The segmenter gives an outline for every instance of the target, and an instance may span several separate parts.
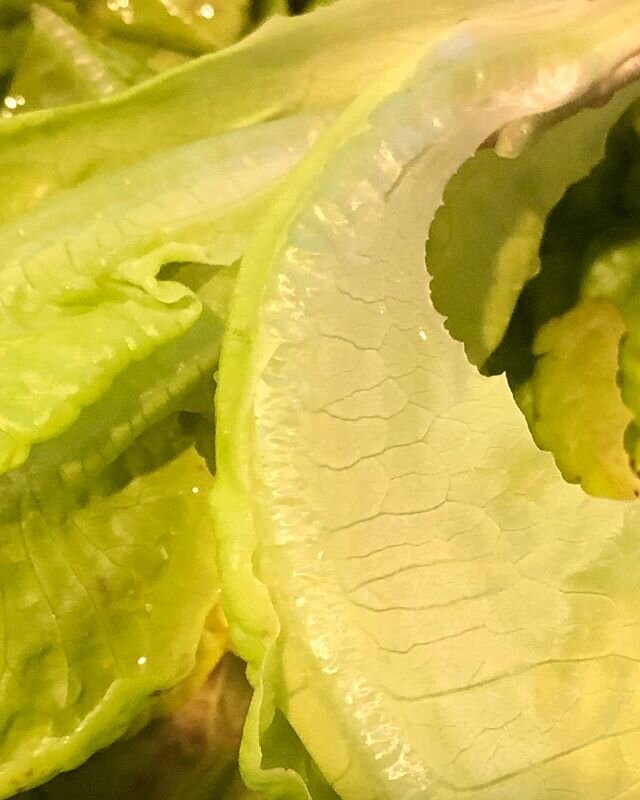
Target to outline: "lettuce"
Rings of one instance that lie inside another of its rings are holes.
[[[0,3],[0,90],[5,89],[8,102],[2,110],[5,117],[38,109],[65,105],[108,96],[206,53],[220,50],[236,42],[271,16],[303,13],[335,1],[305,2],[281,0],[225,0],[223,4],[180,0],[169,4],[157,0],[52,0],[41,4],[25,0]]]
[[[520,0],[437,0],[343,0],[300,16],[274,19],[238,43],[149,78],[143,74],[110,91],[74,97],[78,104],[14,116],[0,124],[0,169],[9,190],[0,197],[2,394],[0,398],[2,673],[0,680],[0,795],[36,798],[144,797],[153,800],[260,797],[287,800],[452,800],[462,794],[477,800],[634,799],[638,780],[638,455],[639,441],[637,155],[640,151],[640,23],[635,0],[550,0],[534,8]],[[67,16],[44,10],[33,34],[61,24],[69,41],[107,60],[105,50]],[[149,44],[188,49],[178,34],[170,40],[145,28]]]

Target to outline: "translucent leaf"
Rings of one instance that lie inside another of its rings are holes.
[[[562,792],[596,800],[632,792],[637,778],[637,563],[636,510],[621,504],[594,500],[563,481],[549,456],[536,449],[504,380],[479,376],[430,304],[423,257],[425,236],[448,180],[464,160],[506,124],[575,103],[637,49],[639,19],[631,2],[603,7],[565,1],[526,11],[500,6],[504,15],[459,26],[435,45],[425,44],[423,60],[389,76],[351,107],[295,170],[243,259],[222,354],[217,398],[219,471],[214,494],[223,595],[231,633],[255,689],[239,760],[247,783],[276,798],[326,797],[331,790],[346,800],[467,796],[483,800],[529,797],[549,800]],[[293,754],[278,751],[270,732],[284,714],[328,783],[318,788],[293,769]]]

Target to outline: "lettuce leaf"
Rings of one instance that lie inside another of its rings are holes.
[[[498,136],[499,146],[515,156],[539,130],[610,92],[610,76],[635,70],[640,31],[634,4],[564,3],[528,10],[521,4],[487,6],[484,18],[461,25],[359,98],[291,174],[277,204],[263,220],[241,265],[222,352],[216,401],[218,472],[213,497],[222,588],[231,634],[255,688],[239,758],[246,782],[275,798],[418,798],[549,798],[572,792],[585,799],[632,795],[637,776],[637,636],[635,507],[594,499],[563,480],[549,456],[536,448],[504,378],[485,378],[467,361],[461,344],[451,339],[429,297],[423,257],[424,238],[450,178],[464,160]],[[314,786],[299,769],[295,753],[277,743],[284,717],[297,733],[299,754],[308,753],[325,777],[325,787]],[[516,263],[513,277],[522,286],[527,276]],[[465,302],[477,302],[471,285]]]
[[[120,91],[154,74],[145,65],[87,36],[70,22],[46,7],[34,4],[31,11],[32,32],[16,66],[5,104],[5,111],[21,112],[64,105],[104,97]]]
[[[565,479],[581,484],[591,494],[620,499],[633,499],[639,490],[635,446],[631,442],[638,418],[635,345],[636,289],[636,215],[633,193],[638,145],[638,103],[633,103],[600,145],[601,159],[588,175],[570,187],[542,225],[532,226],[529,237],[520,234],[517,254],[512,246],[502,245],[504,266],[522,256],[535,266],[534,275],[520,294],[515,286],[509,286],[508,329],[504,317],[497,331],[500,344],[482,366],[485,371],[498,373],[504,370],[537,444],[552,452]],[[456,298],[451,281],[441,279],[436,300],[453,308]],[[463,317],[454,311],[453,320],[461,339],[473,339],[477,319],[469,320],[465,331],[459,324]],[[448,231],[458,202],[455,194],[440,220]],[[491,271],[486,257],[477,261],[489,287]],[[495,226],[487,225],[493,243],[500,241]],[[508,245],[514,245],[519,233],[508,232]],[[487,294],[497,296],[501,289],[488,289]],[[524,197],[516,208],[525,209]]]
[[[302,116],[197,142],[51,197],[39,209],[0,230],[3,254],[1,343],[3,380],[0,497],[4,672],[0,684],[2,716],[0,794],[6,796],[84,761],[92,752],[116,739],[154,699],[154,694],[177,683],[192,670],[205,619],[217,596],[213,535],[206,502],[212,478],[196,448],[207,454],[191,421],[203,404],[210,406],[229,285],[253,215],[268,202],[275,186],[326,123],[326,117]],[[173,266],[199,258],[201,266]],[[168,180],[167,169],[181,176]]]
[[[437,39],[451,22],[463,18],[474,2],[465,0],[448,20],[415,4],[403,4],[390,16],[387,0],[356,0],[350,4],[337,3],[324,11],[290,19],[277,16],[235,46],[191,62],[117,96],[60,110],[53,109],[10,119],[0,127],[0,171],[12,191],[0,196],[0,223],[29,211],[50,194],[76,185],[99,173],[106,173],[182,145],[228,131],[305,112],[338,110],[392,68],[421,50],[425,42]]]

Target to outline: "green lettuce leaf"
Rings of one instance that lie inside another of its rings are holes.
[[[72,104],[113,94],[152,76],[185,63],[195,56],[231,45],[271,15],[290,13],[286,0],[270,0],[266,2],[239,0],[211,3],[178,2],[170,5],[152,0],[96,0],[72,2],[68,0],[50,0],[45,5],[29,2],[3,4],[0,8],[0,82],[8,100],[3,110],[5,118],[25,111]]]
[[[144,360],[153,349],[188,330],[203,310],[196,296],[174,281],[158,281],[158,272],[166,261],[187,261],[199,258],[213,264],[232,264],[243,251],[243,232],[279,177],[298,159],[323,121],[313,118],[302,118],[268,125],[191,145],[107,178],[86,183],[76,191],[58,196],[28,217],[0,231],[4,259],[3,276],[2,360],[5,390],[0,441],[0,468],[13,469],[26,459],[31,443],[59,434],[86,405],[103,394],[115,376],[131,363]],[[52,357],[60,364],[53,374],[46,368]],[[167,168],[177,169],[180,179],[167,179]],[[286,136],[286,146],[277,145],[281,136]],[[87,328],[93,331],[90,338],[81,336]],[[87,215],[95,214],[93,223],[86,224]],[[247,166],[249,151],[254,156]]]
[[[0,510],[4,671],[0,680],[0,795],[5,797],[76,765],[118,737],[164,691],[192,672],[207,613],[218,600],[213,535],[207,511],[209,445],[198,422],[201,410],[209,411],[229,291],[254,215],[268,203],[278,182],[309,146],[328,118],[308,115],[265,124],[193,143],[53,196],[32,213],[0,229],[3,315],[0,334],[4,390],[0,403]]]
[[[621,342],[626,333],[625,322],[616,305],[606,298],[600,296],[587,298],[564,314],[553,318],[539,330],[531,351],[537,362],[531,378],[514,392],[529,421],[531,432],[539,446],[554,453],[558,466],[567,481],[579,483],[591,494],[621,499],[634,499],[640,490],[640,481],[632,466],[624,444],[626,431],[633,419],[632,411],[624,404],[617,381],[619,353]]]
[[[339,109],[388,71],[422,50],[425,42],[437,39],[451,22],[462,18],[475,5],[473,0],[463,0],[450,19],[443,18],[440,6],[424,10],[420,4],[402,4],[390,15],[387,0],[354,0],[348,4],[337,3],[321,13],[292,18],[275,17],[232,48],[195,60],[117,96],[60,110],[54,109],[10,119],[0,126],[0,171],[11,190],[0,197],[0,223],[18,217],[58,190],[75,186],[92,176],[123,167],[178,146],[230,130],[306,112]]]
[[[443,204],[436,214],[430,230],[427,251],[432,276],[431,293],[436,308],[447,318],[446,325],[452,336],[463,342],[469,359],[480,368],[500,372],[505,367],[490,360],[505,333],[525,282],[537,274],[541,267],[539,251],[548,217],[568,186],[583,177],[604,155],[606,138],[613,124],[637,95],[637,88],[631,85],[602,107],[585,107],[547,130],[535,134],[522,152],[500,155],[493,147],[484,147],[462,165],[446,187]],[[502,149],[508,148],[508,131],[502,134]],[[483,220],[481,225],[468,225],[470,216]]]
[[[154,693],[178,682],[191,668],[206,614],[215,601],[215,571],[211,563],[212,533],[203,511],[211,478],[185,436],[176,442],[177,453],[171,457],[171,436],[165,436],[163,462],[156,466],[141,450],[134,454],[148,470],[128,481],[123,488],[105,492],[97,487],[71,511],[57,500],[56,487],[31,481],[10,508],[3,486],[2,532],[3,594],[3,674],[0,690],[3,715],[0,790],[4,797],[85,760],[90,753],[122,734],[134,716],[151,703]],[[173,600],[178,586],[184,595],[179,605]]]
[[[71,104],[77,102],[105,97],[123,90],[139,81],[152,76],[152,72],[137,61],[118,52],[100,42],[89,38],[68,21],[44,6],[33,4],[31,15],[33,28],[27,44],[15,69],[10,89],[4,103],[18,112]]]
[[[570,188],[550,214],[539,247],[539,272],[521,292],[504,338],[485,366],[494,372],[504,369],[537,443],[554,454],[558,466],[567,480],[578,482],[591,494],[621,499],[632,499],[638,492],[635,445],[629,445],[629,434],[637,425],[640,409],[637,387],[637,237],[634,189],[638,147],[638,103],[634,103],[610,132],[604,156],[590,174]]]
[[[521,3],[487,4],[482,18],[461,24],[362,94],[292,173],[274,206],[264,218],[241,264],[222,352],[216,401],[218,473],[213,496],[221,585],[232,637],[254,689],[239,760],[246,784],[277,798],[418,798],[498,800],[576,795],[585,800],[634,796],[638,765],[637,508],[592,498],[563,480],[549,455],[537,450],[504,378],[480,376],[429,300],[423,241],[450,178],[464,160],[495,139],[515,154],[543,127],[605,96],[636,71],[640,27],[634,3],[551,2],[534,9]],[[578,166],[574,180],[597,159],[597,145]],[[527,277],[517,263],[513,278],[521,285]],[[466,303],[477,301],[471,286]]]

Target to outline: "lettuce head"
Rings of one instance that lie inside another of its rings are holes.
[[[304,4],[222,2],[190,7],[119,3],[0,4],[0,68],[6,92],[0,131],[0,485],[0,797],[28,800],[460,800],[639,800],[640,780],[640,202],[640,10],[636,0],[345,0]]]

